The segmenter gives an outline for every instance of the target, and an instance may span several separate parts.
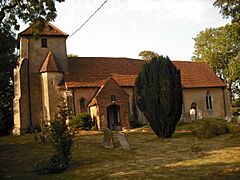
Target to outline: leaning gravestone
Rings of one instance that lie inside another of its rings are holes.
[[[115,137],[116,135],[117,138],[121,146],[124,150],[129,150],[130,148],[129,144],[124,133],[119,132],[120,133],[116,133]]]
[[[113,148],[113,138],[112,133],[110,129],[106,128],[103,133],[104,133],[104,137],[103,144],[105,148]]]

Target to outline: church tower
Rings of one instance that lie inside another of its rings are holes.
[[[45,118],[49,120],[53,115],[51,108],[53,104],[57,104],[55,100],[58,96],[57,89],[58,84],[63,80],[63,75],[68,74],[66,46],[66,40],[68,35],[60,30],[49,22],[46,22],[44,29],[38,38],[34,37],[34,32],[31,26],[26,29],[19,34],[18,39],[20,43],[20,54],[19,65],[14,70],[14,90],[15,95],[13,104],[14,106],[14,125],[13,134],[18,135],[32,130],[39,127],[41,118]]]

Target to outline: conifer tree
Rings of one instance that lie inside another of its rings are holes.
[[[50,121],[48,136],[53,146],[54,152],[50,158],[46,160],[39,162],[35,168],[35,171],[39,173],[40,174],[50,174],[59,173],[63,171],[68,167],[71,155],[71,149],[73,142],[74,133],[71,128],[67,126],[66,121],[70,119],[71,115],[69,110],[64,100],[61,100],[61,101],[58,107],[58,111],[54,119]]]
[[[149,122],[151,127],[155,133],[158,137],[167,138],[171,137],[175,130],[176,125],[180,118],[182,110],[182,90],[180,72],[172,63],[168,57],[159,56],[159,55],[154,57],[143,65],[141,70],[139,73],[135,83],[135,93],[138,107],[142,111]]]

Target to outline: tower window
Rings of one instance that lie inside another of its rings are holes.
[[[41,39],[41,47],[46,48],[47,46],[47,39]]]
[[[207,110],[212,110],[212,97],[210,93],[208,92],[207,91],[206,98],[206,106]]]

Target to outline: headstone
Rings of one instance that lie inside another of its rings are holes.
[[[124,133],[118,132],[120,133],[116,133],[116,136],[121,146],[124,150],[129,150],[130,148],[129,144]]]
[[[104,137],[103,144],[105,148],[113,148],[113,140],[112,133],[110,129],[106,128],[105,130],[104,128],[103,134],[104,132]]]
[[[234,116],[227,115],[225,118],[225,119],[227,122],[231,122],[233,117]]]
[[[202,112],[199,108],[197,111],[197,119],[202,120],[203,119]]]
[[[192,121],[195,120],[196,120],[196,109],[190,109],[190,113],[189,113]]]

